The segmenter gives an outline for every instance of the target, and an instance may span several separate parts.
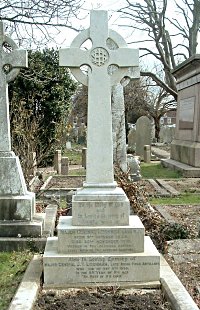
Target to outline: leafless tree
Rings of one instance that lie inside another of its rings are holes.
[[[175,81],[171,71],[176,67],[179,62],[186,59],[196,53],[198,33],[200,29],[200,0],[183,0],[175,1],[176,8],[174,14],[167,9],[170,1],[164,0],[145,0],[136,2],[135,0],[126,0],[127,5],[118,11],[122,13],[121,18],[125,20],[124,26],[131,28],[133,30],[137,29],[148,35],[147,40],[141,42],[141,46],[140,50],[143,51],[142,57],[149,55],[153,56],[161,65],[164,74],[161,78],[155,72],[145,71],[140,72],[142,76],[148,76],[152,79],[169,94],[173,96],[176,101],[177,97],[177,91]],[[151,48],[148,46],[152,41],[155,48]],[[169,29],[172,29],[172,34],[169,33]]]
[[[135,123],[138,117],[145,115],[154,120],[155,128],[155,135],[156,141],[159,141],[160,125],[160,118],[168,111],[172,111],[176,110],[176,102],[173,97],[168,94],[163,88],[159,87],[152,86],[151,79],[148,77],[144,77],[137,81],[133,80],[125,87],[125,105],[126,117],[128,122]]]
[[[34,42],[36,44],[46,43],[53,39],[57,35],[59,34],[61,28],[66,28],[70,29],[77,30],[75,26],[71,24],[75,19],[79,17],[80,11],[84,0],[56,0],[58,1],[50,0],[0,0],[0,19],[5,22],[8,27],[10,34],[14,34],[23,45],[30,45],[30,42]]]

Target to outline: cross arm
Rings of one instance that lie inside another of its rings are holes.
[[[15,50],[14,50],[10,53],[4,53],[3,58],[3,63],[5,64],[9,64],[14,68],[28,67],[28,62],[27,51],[25,50],[17,49]]]
[[[135,49],[123,48],[119,48],[121,49],[118,49],[110,51],[112,54],[110,62],[110,64],[118,65],[120,67],[135,67],[139,66],[139,50]]]
[[[90,62],[89,56],[89,52],[87,51],[82,50],[78,48],[74,48],[70,47],[72,48],[60,49],[59,52],[59,66],[75,67],[79,67],[82,65],[88,65]]]

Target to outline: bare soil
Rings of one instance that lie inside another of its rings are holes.
[[[52,292],[41,293],[35,305],[34,310],[54,310],[58,309],[63,310],[69,309],[70,310],[124,310],[147,310],[171,310],[170,304],[164,300],[160,290],[155,290],[150,292],[142,291],[136,291],[131,294],[118,294],[113,287],[108,288],[96,288],[96,290],[90,291],[89,289],[68,292],[64,292],[60,293],[51,291]]]
[[[200,178],[182,178],[184,179],[170,180],[164,180],[170,185],[176,189],[177,191],[184,192],[199,193],[200,191]]]
[[[60,177],[58,176],[54,176],[56,177],[52,177],[52,178],[48,184],[47,187],[50,188],[61,188],[59,189],[66,188],[78,188],[83,186],[83,181],[85,181],[85,177],[83,176],[64,176]]]

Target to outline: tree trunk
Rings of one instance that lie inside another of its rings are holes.
[[[159,137],[160,133],[160,116],[158,117],[154,117],[155,131],[155,138],[158,143],[160,140],[160,135]]]

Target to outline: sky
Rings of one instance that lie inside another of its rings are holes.
[[[128,4],[125,0],[84,0],[84,17],[86,17],[81,20],[74,20],[73,26],[79,28],[80,26],[84,29],[88,28],[90,23],[89,11],[93,9],[97,9],[108,10],[109,22],[109,28],[113,29],[123,36],[127,43],[134,41],[141,41],[145,39],[146,35],[141,35],[143,33],[135,30],[132,34],[132,29],[131,31],[126,28],[121,28],[123,27],[118,26],[120,22],[119,17],[119,13],[116,12],[118,9]],[[77,36],[77,32],[67,29],[57,37],[57,43],[58,41],[57,47],[69,47],[73,39]],[[174,1],[170,0],[168,5],[169,11],[175,14]],[[143,43],[135,43],[128,46],[135,48],[139,48],[145,45]],[[198,53],[200,53],[200,35],[199,40]],[[152,43],[152,49],[154,47],[154,43]],[[151,47],[148,42],[148,47]],[[141,1],[143,0],[138,0]]]
[[[107,10],[108,12],[109,24],[109,28],[110,28],[118,32],[125,39],[127,43],[133,39],[130,39],[130,34],[132,34],[132,29],[131,31],[127,29],[123,28],[118,25],[119,23],[119,16],[120,14],[116,12],[119,8],[121,8],[127,4],[125,0],[85,0],[84,3],[84,9],[85,9],[83,14],[84,18],[80,20],[74,20],[74,22],[73,26],[77,28],[81,27],[81,28],[85,29],[89,28],[90,24],[90,13],[89,15],[90,10],[95,9]],[[67,29],[67,34],[65,29],[58,37],[57,35],[57,47],[69,47],[73,39],[77,36],[77,32]],[[135,34],[135,38],[137,39],[137,37],[141,39],[141,32],[139,33],[138,31],[138,34]],[[139,48],[139,45],[135,44],[134,44],[133,48]]]

